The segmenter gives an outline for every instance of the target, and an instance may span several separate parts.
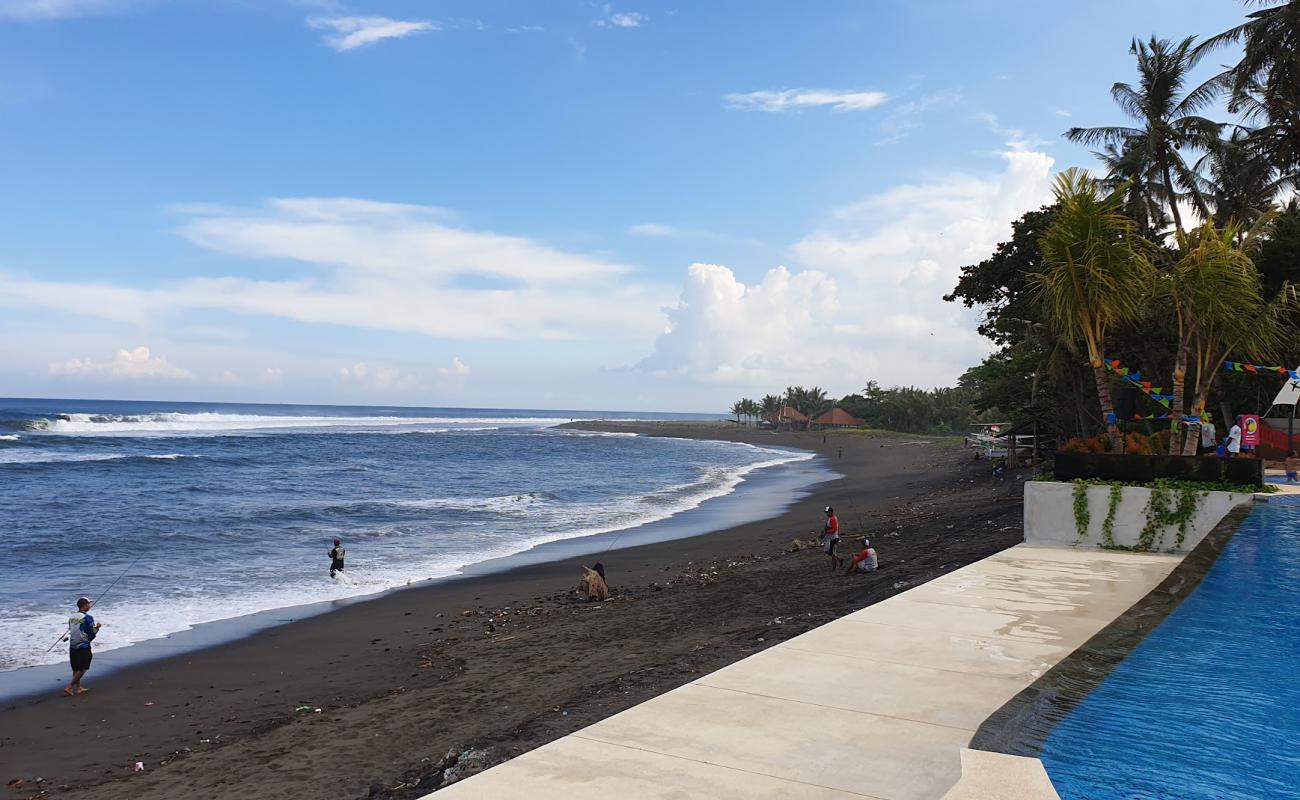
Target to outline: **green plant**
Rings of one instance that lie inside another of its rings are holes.
[[[1185,540],[1187,530],[1201,500],[1209,491],[1192,482],[1178,482],[1160,478],[1151,484],[1149,501],[1146,512],[1146,523],[1139,535],[1138,544],[1132,549],[1140,551],[1150,551],[1164,545],[1164,532],[1167,528],[1177,526],[1173,549],[1180,547]]]
[[[1090,522],[1090,512],[1088,508],[1087,492],[1089,485],[1085,480],[1075,480],[1073,486],[1072,494],[1073,508],[1077,534],[1076,543],[1081,542],[1086,538]]]
[[[1101,547],[1111,549],[1116,547],[1114,540],[1114,520],[1120,503],[1122,499],[1123,485],[1119,483],[1110,484],[1108,511],[1102,525],[1102,540]]]

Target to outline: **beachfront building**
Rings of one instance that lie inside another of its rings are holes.
[[[766,419],[774,427],[780,429],[807,429],[811,418],[789,405],[783,405],[779,411],[770,415]]]
[[[836,407],[812,419],[810,426],[814,429],[839,428],[851,428],[866,427],[864,422],[841,408]]]

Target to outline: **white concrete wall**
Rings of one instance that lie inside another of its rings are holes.
[[[1098,547],[1102,540],[1102,526],[1108,512],[1110,486],[1090,486],[1087,491],[1090,520],[1086,536],[1079,540],[1073,507],[1073,483],[1031,481],[1024,485],[1024,541],[1030,544]],[[1179,552],[1186,552],[1194,548],[1232,508],[1253,501],[1254,494],[1213,491],[1205,494],[1200,501]],[[1146,512],[1151,490],[1143,487],[1124,487],[1113,525],[1114,544],[1126,546],[1136,545],[1147,518]],[[1166,550],[1173,548],[1177,533],[1175,525],[1165,530],[1159,549]]]

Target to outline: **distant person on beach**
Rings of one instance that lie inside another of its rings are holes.
[[[826,518],[823,530],[820,537],[823,541],[824,552],[831,558],[831,571],[838,571],[843,560],[836,554],[836,549],[840,540],[840,525],[832,506],[827,506],[824,510]]]
[[[98,633],[100,626],[89,613],[92,603],[87,597],[78,598],[76,605],[78,611],[68,619],[68,628],[69,654],[72,677],[63,694],[70,696],[82,694],[89,690],[81,685],[81,680],[90,667],[93,656],[91,643]]]
[[[864,549],[852,557],[848,568],[844,574],[852,574],[856,572],[869,572],[878,570],[878,555],[876,551],[871,545],[869,539],[864,537],[861,541]]]
[[[1290,450],[1284,463],[1287,482],[1289,484],[1294,484],[1300,482],[1300,459],[1295,450]]]
[[[344,566],[345,548],[342,546],[341,539],[335,538],[333,541],[334,547],[330,550],[328,554],[331,560],[330,573],[331,578],[336,577],[336,574],[344,571]]]

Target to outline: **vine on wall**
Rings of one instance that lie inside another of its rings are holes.
[[[1107,514],[1102,523],[1100,547],[1104,549],[1148,552],[1163,547],[1167,531],[1171,528],[1177,529],[1171,551],[1182,546],[1193,518],[1202,500],[1210,491],[1197,483],[1158,479],[1148,486],[1150,493],[1146,511],[1146,522],[1139,535],[1137,544],[1132,546],[1121,545],[1114,542],[1114,523],[1126,483],[1076,479],[1072,489],[1073,509],[1077,533],[1076,544],[1081,543],[1088,537],[1091,516],[1087,500],[1088,489],[1093,486],[1109,486]]]

